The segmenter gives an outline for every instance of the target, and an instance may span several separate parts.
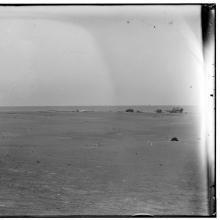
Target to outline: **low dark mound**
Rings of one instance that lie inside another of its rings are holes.
[[[130,109],[126,109],[126,112],[134,112],[134,109],[128,108]]]
[[[157,108],[156,113],[162,113],[162,109],[158,109]]]
[[[176,137],[174,137],[170,140],[173,141],[178,141],[180,140]]]
[[[183,113],[184,109],[182,108],[177,107],[173,107],[171,110],[167,110],[167,112],[172,113]]]

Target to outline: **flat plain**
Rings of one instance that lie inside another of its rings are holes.
[[[85,112],[45,111],[17,112],[0,112],[0,216],[9,216],[88,215],[133,215],[139,213],[144,213],[152,215],[207,215],[207,203],[204,172],[201,168],[201,159],[200,155],[201,139],[199,129],[199,117],[196,113],[171,114],[111,112]],[[173,142],[169,140],[173,137],[178,137],[179,141]]]

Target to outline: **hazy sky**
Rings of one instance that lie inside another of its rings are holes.
[[[200,13],[200,6],[116,6],[112,7],[104,6],[85,6],[41,7],[0,7],[0,105],[92,105],[161,104],[198,105],[201,73],[203,61],[202,56]]]

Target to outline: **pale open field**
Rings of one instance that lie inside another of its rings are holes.
[[[148,213],[154,215],[207,215],[207,203],[203,172],[201,168],[201,162],[199,151],[201,139],[199,132],[198,116],[194,114],[166,114],[144,113],[106,112],[39,112],[0,112],[0,216],[11,215],[132,215],[136,213]],[[170,138],[175,136],[179,138],[180,142],[171,142]]]

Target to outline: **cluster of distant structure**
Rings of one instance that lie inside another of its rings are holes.
[[[184,109],[180,107],[174,107],[170,110],[165,110],[166,112],[173,113],[183,113]],[[163,113],[163,110],[161,109],[156,109],[156,113]]]
[[[183,113],[184,109],[180,107],[174,107],[170,110],[164,110],[164,111],[161,109],[156,109],[156,111],[154,112],[159,113],[167,112],[172,113]],[[141,113],[143,112],[139,110],[135,111],[134,109],[130,108],[129,108],[124,111],[126,112],[134,112]]]
[[[126,112],[134,112],[136,111],[134,109],[130,108],[129,108],[124,111]],[[139,113],[144,113],[142,111],[138,110],[135,112]]]
[[[170,110],[166,110],[158,109],[155,110],[156,113],[162,113],[166,112],[173,113],[183,113],[184,109],[180,107],[174,107]],[[124,110],[126,111],[124,112],[133,113],[144,113],[144,112],[139,110],[135,110],[132,108],[128,108]],[[77,109],[74,111],[73,109],[73,112],[94,112],[90,110],[91,111],[83,109],[79,110],[81,109]],[[117,111],[120,112],[122,111]]]

